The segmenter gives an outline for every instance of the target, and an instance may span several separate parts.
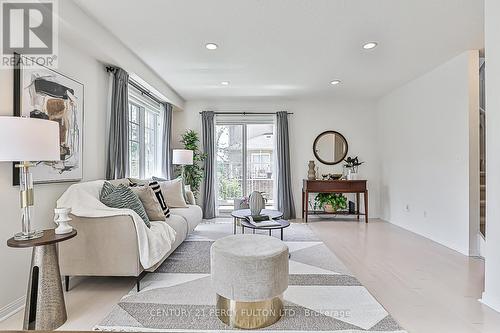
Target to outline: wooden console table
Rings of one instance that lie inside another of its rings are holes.
[[[365,215],[365,222],[368,223],[368,199],[367,180],[311,180],[303,179],[302,198],[302,217],[307,223],[309,211],[308,204],[309,193],[356,193],[356,212],[352,215],[357,215],[358,221],[360,215]],[[364,196],[364,213],[360,213],[359,208],[360,196],[361,192]],[[347,213],[338,212],[334,214],[345,214]]]

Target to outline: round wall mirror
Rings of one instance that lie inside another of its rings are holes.
[[[348,152],[348,145],[347,141],[343,135],[335,131],[325,131],[316,137],[313,146],[313,151],[315,156],[321,163],[329,165],[334,165],[339,163],[343,161],[346,156]]]

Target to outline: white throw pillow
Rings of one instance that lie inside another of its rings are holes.
[[[159,182],[161,191],[163,195],[167,205],[171,208],[184,208],[188,207],[185,200],[182,189],[183,183],[181,177],[173,180],[167,181],[163,181]]]

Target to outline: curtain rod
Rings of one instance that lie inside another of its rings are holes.
[[[149,98],[155,102],[159,104],[161,104],[165,103],[165,102],[159,99],[153,94],[148,90],[138,83],[129,78],[129,84],[138,90],[139,90],[142,95],[144,95]],[[106,71],[114,73],[116,69],[117,68],[115,68],[111,66],[106,66]]]
[[[217,114],[224,115],[264,115],[277,114],[277,112],[214,112],[214,114],[219,115]],[[287,112],[287,114],[292,115],[293,115],[293,113]],[[199,114],[202,114],[202,112],[199,112]]]

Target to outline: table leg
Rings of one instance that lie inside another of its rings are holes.
[[[359,192],[357,193],[356,194],[356,207],[357,219],[359,222],[360,218],[359,211],[360,195]]]
[[[255,229],[252,229],[253,233],[254,235],[255,233]]]
[[[235,216],[234,219],[234,223],[233,234],[236,234],[237,222],[237,220]]]
[[[309,195],[308,191],[305,191],[305,204],[304,202],[305,206],[305,221],[307,224],[308,220],[308,199]]]
[[[66,321],[67,317],[59,267],[57,249],[56,244],[48,244],[50,245],[37,246],[33,248],[31,265],[26,302],[23,330],[53,330],[59,327]]]
[[[242,225],[241,224],[242,230],[242,234],[246,233],[245,232],[245,227]]]
[[[365,222],[368,223],[368,192],[367,189],[364,193],[364,198],[365,214]]]
[[[272,231],[273,230],[269,229],[269,236],[272,236]]]
[[[284,229],[282,227],[281,230],[281,238],[282,242],[283,240],[284,236],[283,238],[284,233]]]
[[[304,191],[302,191],[302,213],[301,211],[302,215],[302,219],[304,219],[304,199],[305,201]]]

